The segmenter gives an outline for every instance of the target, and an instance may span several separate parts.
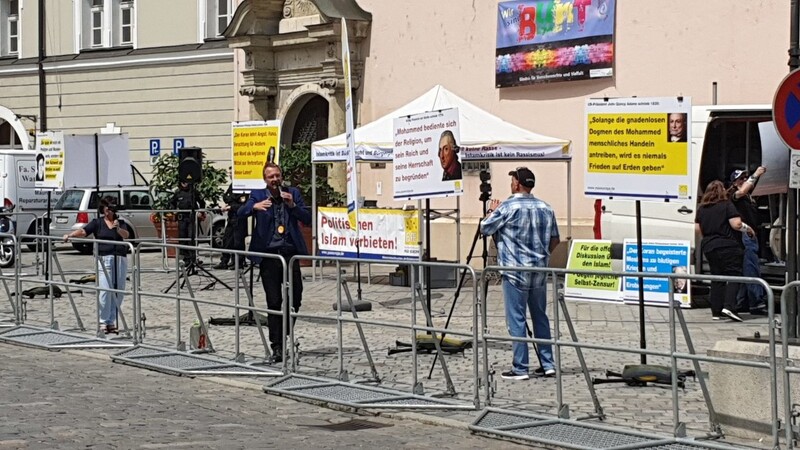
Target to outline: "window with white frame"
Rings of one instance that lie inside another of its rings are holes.
[[[2,30],[2,43],[0,43],[0,56],[7,56],[18,55],[19,51],[19,0],[3,0],[0,4],[0,18],[2,18],[2,24],[0,24],[0,30]]]
[[[80,0],[78,4],[80,8],[79,14],[81,18],[80,36],[79,40],[81,49],[116,47],[133,45],[135,30],[135,0]]]
[[[209,39],[213,39],[221,36],[222,32],[226,29],[233,15],[233,0],[206,0],[205,17],[205,38]]]

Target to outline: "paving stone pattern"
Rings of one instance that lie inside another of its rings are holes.
[[[234,271],[211,271],[235,289],[231,292],[205,276],[189,276],[179,293],[188,298],[190,285],[198,302],[175,301],[176,288],[162,293],[176,278],[174,272],[165,272],[161,252],[145,252],[141,258],[141,309],[146,318],[145,343],[175,348],[177,341],[189,341],[189,330],[199,310],[203,319],[232,317],[236,291],[241,305],[247,303],[248,274],[238,279]],[[305,280],[302,313],[318,317],[299,318],[294,329],[300,352],[297,373],[337,378],[342,367],[353,381],[372,379],[372,371],[355,324],[343,322],[339,336],[336,312],[332,307],[341,291],[332,266],[313,273],[311,267],[303,269]],[[628,387],[623,384],[605,384],[594,387],[608,419],[605,423],[672,435],[672,394],[669,386]],[[638,306],[569,301],[568,310],[581,342],[634,349],[639,347]],[[557,386],[555,378],[511,381],[501,379],[498,374],[511,366],[510,341],[489,341],[487,354],[497,392],[491,398],[492,406],[536,413],[553,414],[557,413]],[[420,302],[413,308],[411,288],[389,285],[389,276],[395,265],[362,266],[361,299],[372,302],[372,312],[358,312],[359,318],[394,325],[426,324]],[[408,328],[366,325],[362,326],[382,386],[410,392],[414,384],[414,363],[411,353],[387,354],[397,340],[409,343],[413,334]],[[696,352],[703,355],[716,341],[761,333],[767,337],[767,318],[746,316],[746,323],[715,322],[708,309],[683,310]],[[561,348],[563,402],[569,405],[572,417],[580,417],[595,412],[574,348]],[[686,423],[690,435],[703,436],[708,430],[708,414],[698,382],[689,380],[685,390],[679,390],[680,420]],[[468,403],[474,401],[474,350],[445,357],[456,392],[455,399]],[[603,377],[607,369],[621,371],[625,364],[639,364],[638,354],[585,349],[584,353],[591,377]],[[647,307],[645,320],[648,348],[667,352],[671,346],[668,309]],[[469,279],[458,298],[449,330],[471,334],[475,323],[473,286]],[[416,375],[426,394],[440,394],[448,391],[441,365],[437,364],[431,379],[426,378],[434,356],[421,354],[417,359]],[[507,336],[500,285],[492,285],[487,300],[486,330],[492,335]],[[258,362],[267,356],[258,327],[241,327],[238,346],[248,362]],[[56,252],[67,279],[76,279],[92,270],[92,258],[64,250]],[[211,326],[208,335],[218,355],[233,358],[236,350],[235,327]],[[435,326],[443,329],[456,289],[433,289],[432,313]],[[27,301],[27,324],[46,324],[50,322],[50,299],[37,298]],[[74,296],[77,309],[86,327],[94,327],[95,295],[83,285],[84,294]],[[77,321],[67,298],[54,300],[55,317],[62,329],[75,330]],[[41,282],[41,269],[33,265],[33,253],[23,253],[24,290]],[[469,423],[477,416],[476,412],[425,412],[432,416]],[[353,280],[353,267],[346,267],[346,281],[353,298],[358,295],[359,285]],[[256,307],[267,307],[259,280],[252,291]],[[677,351],[688,352],[680,327],[675,331]],[[132,303],[129,295],[122,309],[132,324]],[[570,338],[562,313],[558,324],[563,339]],[[202,256],[208,268],[215,263],[217,256],[205,251]],[[650,356],[647,363],[669,365],[668,358]],[[7,304],[0,303],[0,320],[10,313]],[[480,345],[477,352],[480,374],[483,369],[483,351]],[[485,406],[486,390],[480,385],[479,400]],[[688,361],[679,361],[680,370],[693,368]],[[181,326],[175,328],[179,302]],[[552,299],[548,310],[555,327]],[[346,305],[341,317],[352,317]],[[337,349],[340,341],[343,352],[340,363]],[[484,327],[479,316],[478,327]],[[202,303],[215,302],[225,306]]]

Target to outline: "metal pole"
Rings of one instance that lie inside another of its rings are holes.
[[[644,278],[640,276],[638,279],[639,308],[640,348],[642,349],[646,349],[645,311],[644,298]],[[638,264],[637,269],[640,273],[644,271],[643,266],[643,251],[642,236],[641,213],[641,201],[637,199],[635,203],[636,221],[636,231],[638,251]],[[641,364],[647,364],[647,355],[644,353],[640,354]]]
[[[38,3],[39,12],[38,19],[38,59],[37,63],[38,67],[39,103],[39,117],[40,131],[47,131],[47,115],[46,82],[43,64],[46,54],[45,9],[45,0],[39,0]]]
[[[786,233],[788,249],[786,265],[787,275],[787,284],[797,280],[797,190],[789,188],[787,195],[787,212]],[[798,28],[800,24],[800,7],[797,0],[791,0],[790,40],[789,59],[788,64],[791,72],[800,67],[800,32]],[[788,317],[788,321],[785,325],[788,331],[789,338],[797,338],[797,318],[798,314],[796,290],[791,288],[786,304]]]

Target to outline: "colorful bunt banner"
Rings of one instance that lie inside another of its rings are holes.
[[[580,80],[613,76],[613,37],[616,0],[516,0],[498,3],[498,12],[496,55],[496,88],[550,82]]]
[[[418,211],[414,210],[406,211],[398,209],[360,209],[358,219],[358,237],[356,238],[355,230],[351,229],[346,208],[319,207],[317,217],[317,245],[320,255],[329,256],[356,257],[356,239],[358,239],[360,258],[384,260],[419,260],[419,228]]]

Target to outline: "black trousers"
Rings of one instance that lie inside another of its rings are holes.
[[[737,246],[719,248],[705,253],[712,275],[737,276],[742,276],[743,260],[743,249]],[[710,296],[710,300],[712,315],[717,316],[722,316],[721,310],[724,308],[735,313],[736,301],[736,297],[740,284],[733,282],[715,282],[711,282]]]
[[[188,246],[193,245],[197,245],[195,238],[195,228],[193,225],[191,220],[187,219],[182,219],[178,221],[179,235],[179,244]],[[196,251],[179,250],[179,255],[183,261],[188,263],[196,260]]]
[[[268,310],[282,311],[282,301],[283,267],[280,260],[269,258],[262,258],[259,269],[263,287],[266,294]],[[282,315],[278,314],[268,313],[268,323],[269,339],[273,348],[282,348],[283,336],[287,335],[289,330],[284,330]],[[290,268],[290,276],[292,277],[293,289],[293,300],[292,307],[295,311],[299,311],[301,305],[303,288],[302,281],[302,274],[300,268],[299,261],[296,261]],[[285,254],[282,256],[288,261],[294,254]]]
[[[239,218],[236,216],[230,216],[229,214],[223,234],[223,249],[245,251],[245,238],[247,234],[247,222],[245,218]],[[232,259],[232,255],[228,253],[223,253],[220,260],[220,264],[228,264]],[[240,262],[244,262],[244,257],[240,258]]]

